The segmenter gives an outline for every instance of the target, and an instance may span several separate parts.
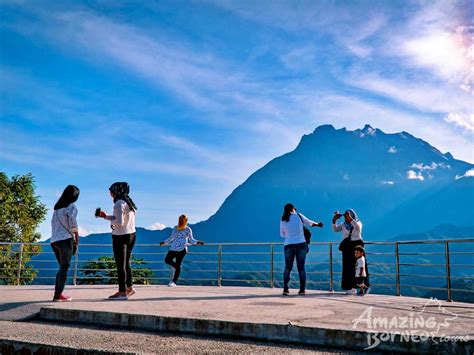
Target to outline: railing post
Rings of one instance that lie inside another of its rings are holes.
[[[20,285],[21,279],[22,259],[23,257],[23,248],[24,246],[22,242],[20,245],[18,263],[18,267],[17,271],[16,284],[19,285]]]
[[[270,287],[273,288],[274,288],[274,245],[272,242],[271,246],[270,253]]]
[[[447,301],[450,302],[452,301],[451,288],[451,284],[450,265],[449,244],[449,243],[447,240],[445,243],[445,255],[446,273],[447,293]]]
[[[395,242],[395,258],[396,276],[396,295],[399,296],[401,295],[400,284],[400,278],[399,259],[399,243],[397,242]]]
[[[329,274],[330,278],[329,283],[329,289],[332,293],[333,289],[333,258],[332,243],[330,243],[329,246]]]
[[[219,244],[218,249],[218,271],[217,280],[219,288],[221,285],[222,287],[222,281],[221,268],[222,250],[222,246],[223,245]]]
[[[77,282],[77,278],[78,264],[78,260],[79,256],[78,255],[79,253],[78,248],[75,255],[75,257],[73,271],[73,285],[76,286]]]

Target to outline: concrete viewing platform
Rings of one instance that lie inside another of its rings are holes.
[[[306,296],[298,296],[296,290],[292,290],[289,297],[282,296],[280,289],[246,287],[219,287],[179,286],[172,288],[164,286],[136,286],[137,293],[126,301],[111,301],[106,298],[115,291],[117,286],[68,286],[65,293],[73,297],[73,302],[65,303],[49,302],[52,296],[52,286],[0,286],[0,321],[16,321],[38,316],[41,321],[96,325],[155,332],[173,332],[281,342],[359,351],[374,345],[374,351],[413,352],[420,353],[425,352],[472,353],[474,349],[474,304],[372,294],[363,297],[346,295],[338,292],[308,291]],[[12,338],[7,329],[1,329],[0,341]]]

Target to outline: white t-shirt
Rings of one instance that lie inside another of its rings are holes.
[[[355,277],[366,277],[365,258],[366,257],[362,256],[356,260],[356,266]],[[362,273],[360,272],[361,267],[362,269]]]
[[[297,244],[306,242],[303,229],[303,224],[310,227],[317,222],[310,220],[302,214],[300,212],[301,219],[297,213],[291,213],[288,222],[284,221],[280,221],[280,236],[285,239],[284,245]]]

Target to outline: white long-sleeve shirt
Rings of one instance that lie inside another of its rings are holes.
[[[122,235],[134,233],[136,232],[135,223],[135,212],[131,210],[127,203],[122,200],[118,200],[114,205],[113,214],[112,216],[108,216],[104,217],[111,222],[112,232],[113,235]]]
[[[297,213],[291,213],[290,217],[288,222],[284,221],[280,221],[280,236],[285,239],[284,245],[297,244],[301,243],[306,242],[304,235],[303,228],[303,224],[310,227],[315,223],[300,213],[301,220]]]
[[[362,239],[362,222],[353,220],[352,219],[351,224],[353,228],[351,236],[351,241],[363,240]],[[344,223],[339,223],[341,224],[333,224],[332,227],[335,232],[342,232],[343,236],[343,240],[349,236],[350,231],[345,227]]]

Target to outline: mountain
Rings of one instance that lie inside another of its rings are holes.
[[[355,209],[364,224],[364,237],[368,240],[386,239],[402,234],[423,232],[441,224],[472,226],[474,219],[474,178],[465,173],[474,168],[473,164],[454,159],[450,153],[443,154],[428,143],[405,132],[387,134],[366,124],[365,128],[352,131],[337,129],[330,125],[322,125],[310,134],[303,137],[294,151],[274,159],[253,174],[230,194],[216,213],[207,220],[193,226],[196,235],[205,240],[217,242],[256,242],[279,241],[279,220],[285,203],[291,202],[307,217],[325,222],[326,228],[314,230],[313,237],[319,240],[331,240],[338,239],[330,229],[332,215],[335,210]]]

